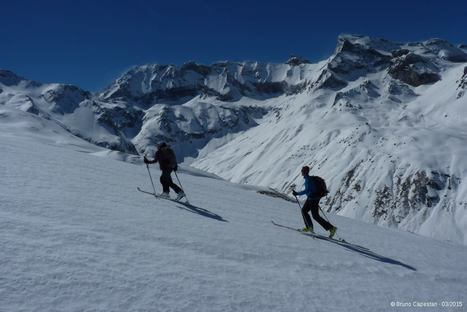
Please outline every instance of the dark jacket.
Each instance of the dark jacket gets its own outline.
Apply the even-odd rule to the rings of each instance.
[[[150,163],[154,163],[158,162],[160,167],[160,170],[165,171],[170,171],[176,168],[177,164],[176,157],[174,152],[170,147],[166,146],[159,149],[155,152],[154,160],[149,162]]]

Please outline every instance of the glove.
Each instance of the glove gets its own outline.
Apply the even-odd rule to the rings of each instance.
[[[145,157],[147,156],[144,156],[144,162],[145,164],[149,164],[149,160]]]
[[[295,197],[296,196],[299,194],[294,190],[293,189],[292,193]]]
[[[177,163],[173,169],[174,172],[177,172],[178,168],[178,167]]]

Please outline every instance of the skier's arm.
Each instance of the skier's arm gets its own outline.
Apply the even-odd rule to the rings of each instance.
[[[312,194],[313,189],[312,184],[311,182],[310,184],[310,180],[311,179],[307,178],[305,180],[305,189],[299,192],[296,192],[296,195],[308,195]]]
[[[154,160],[150,160],[145,157],[147,156],[144,156],[144,161],[146,164],[150,164],[157,163],[158,161],[157,153],[156,152]]]
[[[309,189],[308,184],[309,183],[305,182],[305,189],[299,192],[296,192],[297,197],[298,196],[308,194]]]

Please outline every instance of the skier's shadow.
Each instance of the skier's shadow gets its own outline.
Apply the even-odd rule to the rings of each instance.
[[[368,248],[357,245],[351,244],[353,243],[344,242],[318,235],[306,235],[314,238],[327,241],[333,243],[334,243],[347,249],[361,254],[366,257],[382,262],[401,266],[405,268],[413,271],[417,271],[416,268],[394,259],[383,256],[376,253],[368,249]]]
[[[202,216],[223,222],[229,222],[223,218],[223,217],[203,208],[195,206],[189,203],[180,202],[177,204],[181,204],[183,206],[177,205],[176,207],[180,209],[184,210],[201,215]]]
[[[351,243],[328,238],[328,237],[317,234],[312,235],[307,233],[301,233],[307,236],[315,239],[319,239],[325,241],[336,244],[343,247],[347,249],[361,254],[364,256],[374,260],[395,265],[398,265],[413,271],[417,271],[417,269],[409,265],[403,263],[394,259],[389,258],[378,254],[365,247],[354,244]],[[279,227],[295,231],[298,230],[291,227],[279,224],[272,221],[273,224]]]

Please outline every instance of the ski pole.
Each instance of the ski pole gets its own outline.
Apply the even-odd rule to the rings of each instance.
[[[331,223],[324,212],[320,206],[319,207],[319,208],[321,211],[323,215],[328,223]]]
[[[289,186],[289,191],[292,192],[293,192],[296,186],[296,184],[293,184]],[[295,197],[296,201],[300,208],[300,209],[302,208],[298,199],[296,195],[292,195]]]
[[[295,191],[294,190],[296,186],[296,184],[293,184],[289,186],[289,190],[291,191]],[[298,199],[296,195],[294,195],[295,198],[298,205],[299,205],[300,209],[302,208]]]
[[[152,177],[150,171],[149,166],[147,163],[146,165],[148,172],[150,178],[154,193],[154,196],[157,197],[156,194],[156,192]]]
[[[297,196],[294,195],[295,198],[297,203],[298,204],[300,209],[302,208],[300,203],[297,197]]]
[[[294,196],[301,211],[303,221],[306,227],[308,227],[308,226],[302,211],[302,207],[297,197],[297,196],[294,195]]]
[[[295,194],[294,196],[298,205],[300,209],[301,211],[302,209],[302,207],[299,201],[297,196]],[[306,221],[303,215],[302,210],[301,212],[303,221],[306,227],[307,226],[308,226]],[[294,189],[296,185],[294,184],[290,186],[290,189],[293,190],[294,190]]]
[[[186,199],[188,202],[188,199],[185,192],[183,187],[179,179],[176,171],[174,171],[175,175],[180,186],[182,190],[185,194]]]

